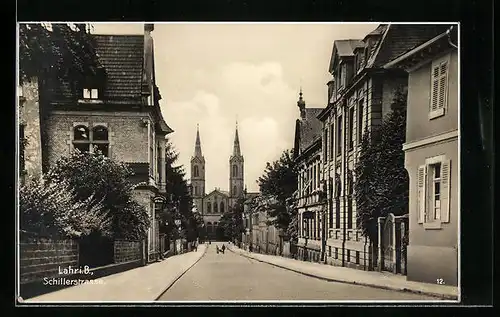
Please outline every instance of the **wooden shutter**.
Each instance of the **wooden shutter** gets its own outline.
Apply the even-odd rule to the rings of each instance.
[[[417,179],[417,205],[418,223],[425,223],[426,211],[426,174],[427,170],[425,165],[421,165],[423,166],[419,166],[418,170]]]
[[[432,77],[431,98],[431,111],[435,111],[438,109],[439,93],[439,80],[440,70],[439,65],[433,67],[432,72]]]
[[[444,109],[446,104],[447,96],[447,88],[448,66],[448,62],[446,61],[442,63],[441,63],[439,67],[439,95],[437,107],[439,109]]]
[[[450,181],[451,177],[451,160],[446,160],[442,162],[441,169],[441,191],[440,195],[441,215],[441,222],[448,223],[450,218],[450,191],[451,185]]]

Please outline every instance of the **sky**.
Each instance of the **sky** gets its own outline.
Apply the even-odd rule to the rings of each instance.
[[[206,163],[206,193],[217,187],[227,191],[229,184],[229,158],[232,152],[236,123],[237,122],[241,150],[245,160],[245,183],[249,192],[259,191],[257,180],[264,172],[267,163],[279,159],[283,151],[293,147],[295,120],[300,116],[297,104],[298,96],[301,86],[306,107],[323,108],[327,102],[327,82],[331,79],[328,69],[334,41],[342,39],[360,39],[377,27],[377,24],[306,24],[278,23],[260,24],[156,23],[152,35],[154,43],[156,82],[162,96],[160,103],[162,113],[167,123],[174,131],[168,137],[180,155],[178,164],[183,164],[189,179],[190,161],[194,153],[197,123],[199,126],[202,150]],[[93,34],[143,34],[143,23],[107,24],[94,23]]]

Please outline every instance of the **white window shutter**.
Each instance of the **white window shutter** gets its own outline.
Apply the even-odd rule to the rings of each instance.
[[[448,73],[448,62],[446,61],[442,63],[441,62],[440,69],[439,90],[439,95],[438,108],[440,108],[444,109],[446,106],[447,99]]]
[[[425,217],[426,195],[426,165],[421,165],[423,166],[419,166],[418,170],[417,179],[417,215],[418,223],[424,223],[425,221]]]
[[[432,84],[431,91],[431,111],[435,111],[438,109],[439,97],[439,86],[440,70],[439,66],[435,66],[432,70],[432,76],[431,80]]]
[[[451,185],[450,181],[451,177],[451,160],[446,160],[442,162],[441,173],[441,192],[440,196],[441,212],[441,222],[448,223],[450,218],[450,193]]]

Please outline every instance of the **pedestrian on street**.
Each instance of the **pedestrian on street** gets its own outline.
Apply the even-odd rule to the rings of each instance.
[[[219,253],[219,248],[217,244],[216,246],[216,251],[218,255]]]
[[[222,248],[222,253],[224,254],[225,249],[225,245],[223,243]]]

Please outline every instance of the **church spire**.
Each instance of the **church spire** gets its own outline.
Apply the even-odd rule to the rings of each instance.
[[[306,117],[306,112],[305,110],[306,104],[303,98],[302,87],[300,87],[299,99],[297,102],[297,106],[299,107],[301,119],[303,119],[303,121]]]
[[[241,156],[240,146],[238,132],[238,123],[236,120],[236,126],[235,135],[233,151],[233,156]]]
[[[195,152],[194,156],[197,157],[202,157],[202,153],[200,137],[199,130],[199,124],[197,124],[197,130],[196,139],[195,148]]]

